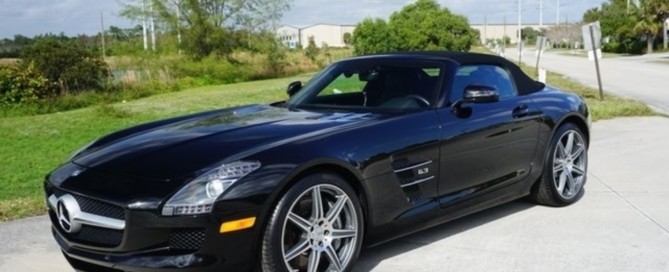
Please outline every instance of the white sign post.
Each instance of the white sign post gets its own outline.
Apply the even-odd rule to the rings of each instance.
[[[590,60],[594,60],[596,68],[597,75],[599,88],[600,100],[603,100],[603,91],[601,75],[599,61],[601,58],[601,27],[599,21],[593,23],[584,25],[582,28],[583,37],[585,49],[588,51],[588,55]]]
[[[542,68],[539,68],[538,71],[538,81],[542,83],[546,84],[547,78],[547,73],[546,69]]]
[[[543,54],[545,46],[547,40],[546,37],[542,36],[538,36],[537,38],[536,45],[536,55],[537,59],[536,64],[537,73],[539,73],[539,66],[541,57]]]

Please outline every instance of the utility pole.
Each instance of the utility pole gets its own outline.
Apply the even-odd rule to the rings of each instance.
[[[151,34],[151,38],[152,50],[155,51],[156,51],[156,41],[155,28],[155,24],[153,8],[153,3],[151,3],[150,10],[150,22]]]
[[[539,14],[539,26],[542,27],[543,27],[543,0],[539,0],[539,5],[540,3],[539,9],[540,13]]]
[[[484,35],[483,42],[485,45],[488,36],[487,35],[487,15],[488,14],[484,15]]]
[[[104,20],[103,11],[100,12],[101,30],[101,38],[102,50],[102,54],[103,60],[106,56],[105,39],[105,31]]]
[[[177,30],[177,34],[178,50],[178,54],[180,54],[182,53],[181,48],[182,41],[181,30],[181,17],[180,6],[180,2],[179,0],[176,4],[177,26],[176,24]]]
[[[556,8],[557,12],[556,21],[556,25],[560,25],[560,0],[557,0]]]
[[[143,40],[144,51],[148,50],[147,30],[146,10],[146,0],[142,0],[142,24]]]
[[[506,14],[504,17],[504,33],[502,38],[502,42],[503,48],[506,48],[506,44],[507,30],[507,23]]]
[[[522,49],[523,51],[522,44],[522,0],[518,0],[518,26],[517,37],[518,43],[519,65],[521,65],[522,57]]]

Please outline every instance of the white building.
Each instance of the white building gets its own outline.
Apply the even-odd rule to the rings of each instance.
[[[344,33],[349,33],[353,34],[356,26],[351,25],[317,24],[308,27],[300,28],[287,25],[283,25],[276,30],[277,36],[284,44],[290,48],[295,48],[301,45],[303,48],[308,46],[309,37],[313,37],[317,46],[320,47],[325,43],[331,47],[345,47],[344,38]],[[512,43],[517,43],[517,38],[518,24],[472,24],[471,27],[479,31],[482,44],[488,39],[501,39],[505,36],[509,37]],[[536,30],[553,26],[545,24],[542,26],[535,24],[523,24],[521,28],[530,27]]]
[[[497,39],[501,39],[505,36],[509,37],[512,44],[517,43],[518,24],[473,24],[469,25],[474,29],[479,31],[482,44],[489,39],[495,40]],[[545,29],[551,27],[552,25],[543,24],[545,25],[541,26],[537,24],[523,24],[521,28],[531,27],[536,30]]]
[[[344,34],[349,33],[352,35],[356,25],[344,25],[322,24],[317,24],[312,26],[301,28],[285,25],[279,27],[276,31],[278,37],[284,44],[290,48],[295,48],[300,45],[304,48],[308,45],[309,38],[313,36],[316,46],[320,47],[324,44],[326,44],[330,47],[344,47],[348,46],[344,42]]]

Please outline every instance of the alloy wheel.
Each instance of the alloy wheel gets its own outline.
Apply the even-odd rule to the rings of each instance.
[[[282,254],[284,262],[288,271],[305,271],[309,272],[324,271],[342,271],[349,265],[355,252],[357,240],[359,236],[358,219],[355,208],[351,200],[345,192],[336,186],[328,184],[319,184],[304,191],[292,204],[284,221],[281,235],[282,241]]]
[[[553,164],[553,180],[558,192],[560,196],[566,199],[570,199],[577,195],[581,190],[586,177],[587,159],[587,148],[584,140],[580,133],[574,130],[567,130],[560,138],[554,151]]]

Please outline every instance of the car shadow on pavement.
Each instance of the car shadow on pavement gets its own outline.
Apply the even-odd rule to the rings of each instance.
[[[446,239],[452,236],[478,227],[505,217],[525,210],[536,206],[537,205],[524,199],[521,199],[492,208],[452,221],[383,244],[369,248],[363,248],[360,256],[353,271],[358,272],[369,271],[373,269],[383,261],[413,250],[426,246],[432,243]],[[414,261],[419,262],[422,260],[415,260]]]

